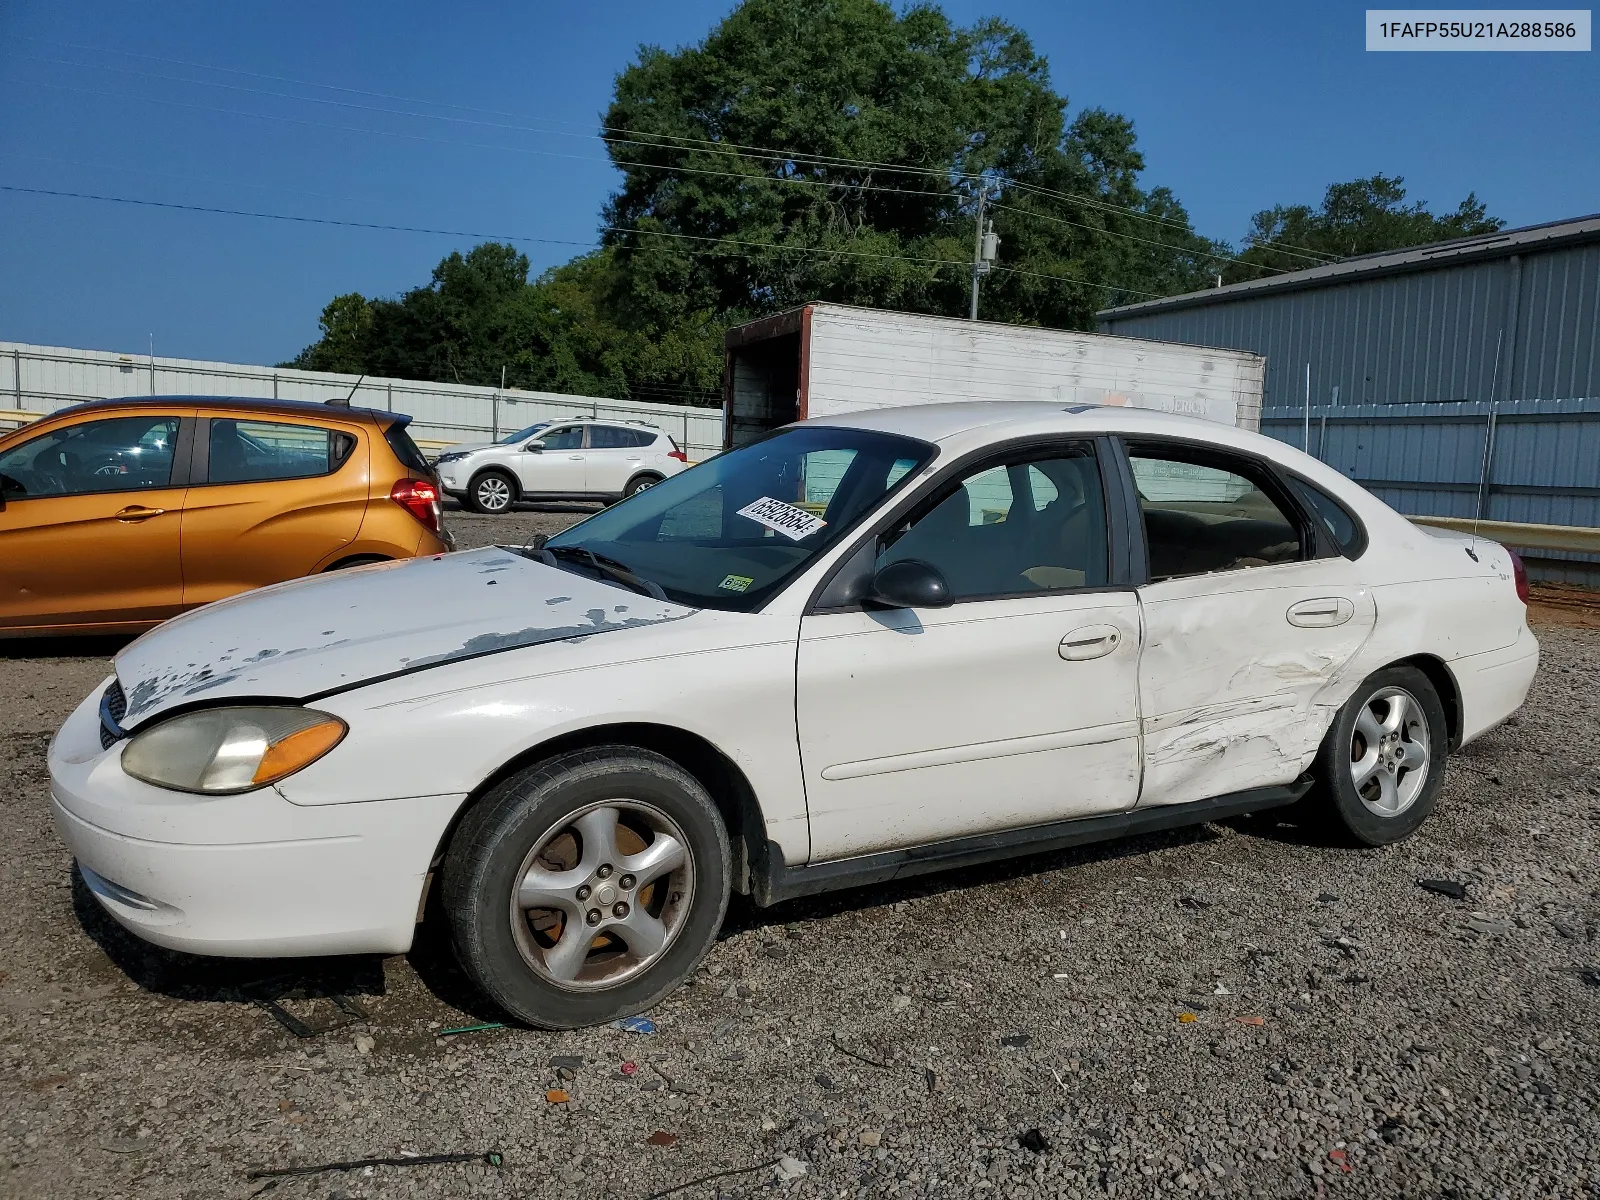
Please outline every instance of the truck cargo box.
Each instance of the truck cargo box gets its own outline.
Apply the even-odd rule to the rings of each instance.
[[[821,303],[814,303],[731,329],[725,338],[724,448],[745,444],[772,429],[797,420],[874,408],[976,399],[1058,401],[1064,404],[1121,404],[1189,415],[1253,430],[1258,430],[1266,359],[1250,352],[1199,347],[1116,336],[972,321]]]

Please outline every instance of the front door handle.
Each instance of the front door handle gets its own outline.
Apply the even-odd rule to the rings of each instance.
[[[1059,644],[1058,651],[1062,659],[1070,661],[1080,661],[1098,658],[1114,651],[1120,643],[1121,633],[1116,627],[1104,624],[1097,624],[1075,630],[1065,636]]]
[[[572,455],[568,457],[570,461],[583,461],[583,455]]]
[[[166,513],[163,509],[133,505],[124,508],[115,514],[115,519],[125,523],[139,522]]]
[[[1302,601],[1290,606],[1285,617],[1291,625],[1303,628],[1327,628],[1341,625],[1350,620],[1354,613],[1354,605],[1349,599],[1342,597],[1327,597]]]

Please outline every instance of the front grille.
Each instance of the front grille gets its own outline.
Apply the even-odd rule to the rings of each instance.
[[[103,695],[100,706],[100,738],[103,749],[108,749],[125,735],[120,723],[127,710],[127,700],[119,680],[114,679]]]

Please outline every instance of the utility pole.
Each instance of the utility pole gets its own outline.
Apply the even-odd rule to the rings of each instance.
[[[987,186],[980,178],[976,218],[974,257],[972,269],[971,292],[969,319],[975,322],[978,318],[980,279],[991,271],[998,250],[999,238],[992,230],[992,222],[986,222],[985,213]]]

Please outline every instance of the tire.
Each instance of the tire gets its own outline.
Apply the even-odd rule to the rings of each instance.
[[[1319,749],[1316,772],[1321,787],[1324,815],[1331,818],[1358,842],[1368,846],[1388,845],[1410,836],[1434,810],[1448,754],[1447,718],[1434,686],[1422,672],[1411,666],[1391,666],[1368,676],[1340,711]]]
[[[712,946],[727,909],[731,858],[727,833],[712,798],[695,778],[668,758],[635,747],[614,745],[569,752],[525,770],[495,786],[462,820],[444,860],[441,900],[457,958],[468,976],[507,1013],[537,1028],[567,1029],[604,1023],[649,1009],[683,983]],[[666,854],[666,861],[678,863],[662,873],[665,837],[682,849],[681,856]]]
[[[641,474],[629,481],[623,493],[623,499],[628,498],[661,482],[663,477],[652,474]]]
[[[475,512],[488,515],[497,515],[509,511],[518,494],[517,485],[510,475],[500,470],[485,470],[475,477],[470,484],[465,500]]]

